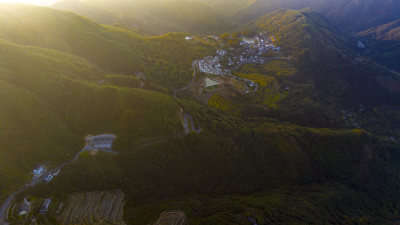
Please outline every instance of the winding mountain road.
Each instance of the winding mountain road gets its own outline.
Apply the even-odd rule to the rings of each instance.
[[[189,114],[188,113],[184,113],[183,118],[183,124],[185,131],[185,135],[187,135],[193,132],[195,133],[199,133],[203,130],[202,129],[199,125],[199,128],[196,128],[193,121],[193,117]],[[190,122],[190,128],[189,125],[189,120]]]
[[[188,90],[196,77],[197,73],[196,70],[197,60],[195,60],[192,64],[193,76],[190,82],[184,87],[180,89],[175,89],[173,92],[174,99],[178,100],[177,99],[177,95],[180,91],[181,92]]]

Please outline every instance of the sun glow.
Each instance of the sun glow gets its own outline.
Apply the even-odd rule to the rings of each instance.
[[[59,0],[0,0],[0,3],[17,3],[39,5],[43,6],[47,6],[52,4],[58,1]]]

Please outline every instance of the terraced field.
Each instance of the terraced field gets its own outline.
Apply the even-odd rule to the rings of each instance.
[[[263,69],[266,74],[274,74],[278,76],[291,76],[297,73],[297,69],[294,66],[287,62],[283,60],[272,60],[274,61],[270,61],[264,65]]]
[[[109,224],[120,225],[125,224],[123,220],[123,211],[125,203],[124,195],[121,191],[118,190],[114,191],[100,192],[80,193],[76,193],[69,196],[68,205],[64,209],[62,213],[57,218],[58,224],[66,225],[83,224]]]
[[[288,93],[280,93],[279,90],[276,89],[272,87],[270,88],[265,88],[265,96],[263,104],[267,105],[269,108],[276,109],[278,106],[278,102],[285,98],[287,94]]]
[[[225,98],[219,93],[215,93],[209,100],[208,105],[217,109],[223,112],[233,113],[237,113],[238,112],[238,108],[236,104],[230,100],[226,98]]]
[[[251,80],[254,82],[259,84],[261,88],[264,87],[265,87],[276,80],[275,78],[267,75],[255,73],[243,73],[237,72],[233,75],[240,77]]]
[[[174,210],[176,211],[166,211],[162,213],[155,223],[151,224],[154,225],[188,225],[187,217],[186,217],[185,213],[179,210]]]

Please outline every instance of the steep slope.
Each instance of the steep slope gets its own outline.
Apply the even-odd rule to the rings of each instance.
[[[173,99],[172,95],[135,88],[137,80],[131,76],[134,72],[145,71],[150,80],[170,89],[187,82],[192,78],[191,64],[194,59],[216,53],[211,48],[195,42],[185,41],[185,34],[169,34],[159,37],[145,38],[127,30],[101,25],[76,15],[46,8],[28,7],[2,8],[1,15],[6,22],[1,24],[0,37],[7,40],[0,43],[0,100],[5,103],[0,106],[1,156],[0,189],[3,197],[13,188],[29,178],[28,173],[36,164],[48,162],[51,166],[70,158],[83,146],[83,137],[88,134],[110,132],[118,136],[114,148],[119,155],[82,153],[76,161],[70,164],[50,183],[34,187],[21,195],[60,198],[76,191],[85,192],[120,188],[128,196],[123,220],[130,224],[148,224],[155,221],[163,211],[183,208],[191,224],[250,224],[256,219],[261,223],[308,224],[317,222],[343,224],[351,221],[390,222],[395,220],[399,196],[399,153],[397,143],[385,137],[378,137],[362,129],[326,129],[325,124],[319,121],[321,109],[338,109],[346,104],[355,105],[366,102],[378,112],[382,104],[386,111],[393,103],[389,93],[376,84],[375,76],[388,76],[386,70],[378,71],[373,66],[359,69],[354,62],[353,54],[320,14],[310,10],[297,11],[283,10],[264,16],[249,24],[247,28],[265,32],[276,37],[276,44],[282,45],[284,57],[291,56],[300,74],[276,79],[292,85],[288,101],[294,102],[291,109],[283,108],[271,112],[283,116],[273,120],[264,114],[250,114],[243,118],[226,114],[198,103],[188,96]],[[179,113],[182,107],[202,129],[201,133],[181,136],[183,128]],[[307,127],[299,125],[305,115]],[[251,196],[254,192],[268,192],[265,194]],[[379,123],[388,122],[377,116]],[[267,193],[274,188],[278,194]],[[293,111],[302,115],[298,117],[293,116]],[[308,195],[299,201],[304,192]],[[190,198],[181,200],[184,194]],[[289,191],[284,186],[291,187]]]
[[[137,89],[129,89],[110,86],[103,82],[105,78],[105,72],[83,59],[60,52],[40,48],[23,46],[1,41],[0,46],[0,97],[1,101],[0,112],[1,117],[0,130],[2,130],[0,151],[1,157],[1,165],[0,173],[1,179],[0,188],[3,195],[12,187],[20,185],[30,177],[29,173],[37,164],[48,162],[52,165],[58,165],[72,158],[83,146],[83,139],[86,135],[108,132],[112,132],[120,136],[121,149],[129,150],[140,138],[159,137],[165,137],[181,130],[180,120],[178,116],[178,106],[170,96],[156,92]]]
[[[338,61],[330,60],[342,54],[350,54],[343,38],[337,35],[331,24],[318,12],[310,9],[300,10],[279,10],[269,14],[260,17],[252,21],[242,29],[248,29],[265,32],[266,31],[275,37],[277,46],[281,46],[285,49],[297,59],[313,57],[320,59],[321,55],[315,55],[319,50],[324,51],[333,51],[328,56],[333,57],[329,60],[332,64]],[[311,50],[313,54],[305,56]]]
[[[73,14],[42,7],[2,5],[0,8],[1,19],[0,26],[1,27],[0,38],[12,41],[18,44],[31,45],[40,47],[53,49],[80,56],[105,69],[112,71],[124,73],[140,72],[140,65],[144,63],[143,49],[145,46],[145,40],[138,35],[131,32],[125,32],[121,29],[103,26],[99,24]]]
[[[310,6],[315,8],[325,13],[325,15],[333,21],[340,29],[348,31],[360,31],[376,26],[393,21],[393,20],[400,19],[400,15],[398,13],[400,9],[400,2],[395,0],[342,0],[336,1],[322,0],[312,0]]]
[[[133,32],[119,28],[102,25],[75,14],[42,7],[0,5],[0,38],[21,44],[53,49],[82,57],[99,67],[111,73],[132,75],[144,71],[151,80],[172,89],[183,86],[191,79],[192,74],[191,61],[208,53],[209,47],[185,41],[185,34],[169,34],[159,37],[145,38]]]
[[[109,24],[119,23],[126,27],[135,29],[146,34],[163,34],[169,32],[183,32],[200,33],[217,32],[225,28],[227,24],[217,13],[214,9],[204,4],[197,2],[182,0],[174,0],[162,1],[158,0],[142,1],[126,1],[120,0],[116,1],[104,0],[87,1],[71,0],[63,0],[53,6],[54,8],[71,11],[90,17],[102,23]]]
[[[198,0],[208,2],[217,9],[224,13],[223,14],[231,17],[234,21],[243,22],[247,22],[255,18],[276,10],[285,8],[290,9],[299,9],[307,7],[313,8],[324,14],[328,18],[341,30],[348,31],[360,31],[392,21],[400,18],[398,12],[400,9],[400,3],[395,0],[341,0],[337,1],[323,0],[253,0],[246,1],[234,0],[218,0],[214,1],[202,0]]]
[[[266,32],[275,37],[277,46],[282,46],[282,53],[296,61],[296,66],[299,71],[295,77],[280,78],[279,86],[291,86],[292,90],[287,93],[286,101],[281,101],[281,107],[275,115],[279,118],[285,118],[291,122],[301,123],[305,121],[314,121],[318,124],[329,127],[338,125],[341,117],[337,109],[346,109],[353,112],[360,111],[360,105],[379,108],[389,106],[396,112],[398,106],[399,90],[397,85],[399,81],[398,75],[379,65],[365,57],[359,56],[353,51],[354,47],[342,38],[327,20],[316,11],[307,9],[298,11],[290,10],[280,10],[261,17],[248,24],[244,29],[250,29],[259,32]],[[374,131],[381,130],[381,125],[374,124],[369,117],[375,114],[368,110],[358,119],[362,123],[361,127]],[[382,119],[387,120],[385,127],[395,133],[397,129],[390,123],[397,122],[384,115]],[[327,124],[322,121],[332,121]],[[260,72],[258,69],[251,72]],[[305,107],[309,110],[304,112]]]
[[[359,33],[360,36],[367,36],[376,39],[383,40],[387,40],[400,41],[400,20],[397,20],[392,22],[375,27],[369,29]]]

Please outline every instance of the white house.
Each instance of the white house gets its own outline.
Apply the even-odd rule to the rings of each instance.
[[[19,205],[18,210],[18,215],[20,216],[29,214],[29,213],[31,209],[31,204],[32,203],[28,202],[27,198],[24,198],[24,201]]]
[[[34,169],[33,172],[35,176],[39,176],[43,174],[46,170],[44,166],[40,165]]]
[[[116,139],[116,136],[111,134],[101,134],[103,135],[93,136],[89,136],[85,138],[86,142],[86,147],[87,147],[94,150],[112,150],[113,141]]]
[[[216,50],[217,55],[221,56],[219,57],[224,57],[227,53],[227,51],[225,50]]]
[[[60,173],[60,170],[55,171],[57,172],[47,174],[45,175],[44,180],[47,182],[49,182],[56,176]]]
[[[42,215],[46,214],[48,210],[51,203],[51,198],[46,198],[43,203],[41,210],[40,209],[40,214],[42,214]]]
[[[358,41],[357,46],[357,47],[361,48],[365,48],[366,47],[362,41]]]

